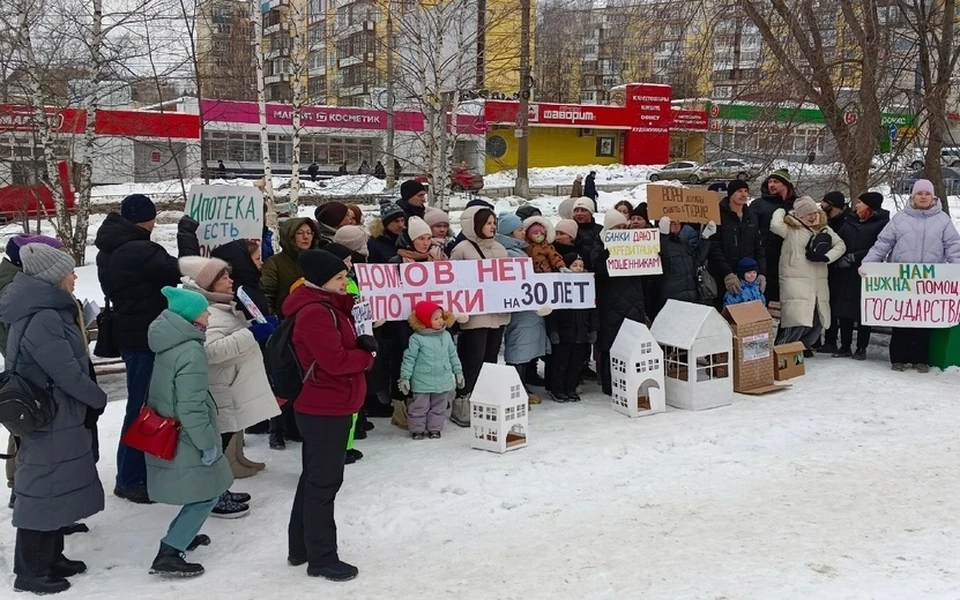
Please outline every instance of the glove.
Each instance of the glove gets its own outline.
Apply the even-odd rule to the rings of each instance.
[[[216,447],[206,449],[202,453],[201,458],[201,462],[206,466],[210,466],[214,464],[222,454],[221,448],[218,446],[214,446]]]
[[[464,377],[462,373],[457,373],[456,375],[455,373],[455,378],[456,388],[458,389],[462,389],[465,385],[465,381]]]
[[[186,214],[181,217],[178,223],[178,231],[193,234],[195,234],[199,227],[199,222]]]
[[[409,381],[405,379],[399,379],[398,382],[397,387],[401,394],[405,396],[410,394],[410,390],[411,390]]]
[[[279,320],[278,316],[274,315],[265,316],[267,323],[271,324],[275,328],[279,326]]]
[[[658,224],[659,230],[662,235],[668,235],[670,230],[671,221],[669,217],[664,216],[659,220]]]
[[[853,254],[847,254],[843,256],[835,263],[838,268],[847,268],[852,267],[855,263],[855,259]]]
[[[867,275],[863,267],[864,266],[862,266],[858,268],[858,274],[862,277],[866,277]]]
[[[545,306],[538,307],[535,311],[536,314],[541,317],[545,317],[551,314],[553,310],[551,306],[543,305]]]
[[[548,336],[550,343],[556,345],[560,343],[560,339],[559,332],[555,331],[551,332],[550,332]]]
[[[724,278],[723,282],[726,289],[730,294],[735,295],[742,293],[742,285],[737,275],[733,273],[729,273]]]
[[[372,354],[378,352],[378,344],[376,340],[373,336],[369,335],[362,335],[357,338],[357,347]]]
[[[466,323],[469,319],[469,315],[461,313],[455,315],[455,322],[461,324]]]
[[[566,267],[561,267],[559,270],[560,273],[572,273],[571,269],[570,269]]]
[[[713,221],[709,221],[707,225],[704,226],[701,236],[704,239],[708,239],[714,235],[717,231],[717,224]]]
[[[592,345],[596,343],[598,338],[598,334],[596,331],[593,331],[589,332],[587,337],[587,341],[589,345]]]
[[[758,275],[757,282],[760,288],[761,293],[764,293],[766,288],[767,282],[765,275],[760,274],[762,275]]]
[[[262,341],[268,339],[275,330],[275,326],[268,322],[266,323],[260,323],[258,322],[251,325],[248,329],[252,334],[256,341]]]

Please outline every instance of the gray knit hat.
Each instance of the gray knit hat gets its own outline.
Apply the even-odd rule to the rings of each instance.
[[[64,277],[75,269],[76,265],[74,259],[69,255],[62,251],[43,244],[29,244],[21,248],[20,257],[23,264],[23,273],[51,285],[57,285]]]

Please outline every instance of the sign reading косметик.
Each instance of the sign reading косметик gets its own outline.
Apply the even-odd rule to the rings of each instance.
[[[897,327],[946,328],[960,324],[960,264],[863,263],[862,267],[866,275],[862,278],[861,318],[864,325],[888,325]]]
[[[200,223],[197,233],[202,253],[208,257],[211,250],[219,246],[238,239],[260,240],[262,235],[263,213],[263,193],[251,186],[211,186],[193,185],[190,190],[183,212]]]
[[[439,304],[443,309],[456,314],[473,315],[530,311],[546,306],[556,309],[595,309],[595,291],[593,273],[534,273],[532,260],[528,258],[501,258],[499,259],[423,262],[396,264],[355,264],[357,279],[365,301],[370,303],[374,319],[392,321],[406,319],[418,301],[427,301]]]

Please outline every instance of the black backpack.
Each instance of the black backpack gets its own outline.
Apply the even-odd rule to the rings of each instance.
[[[811,261],[816,262],[822,262],[821,258],[825,257],[833,246],[833,240],[825,228],[819,232],[811,236],[806,246],[806,258]]]
[[[0,423],[17,437],[29,434],[51,423],[57,413],[57,406],[53,396],[53,382],[48,378],[46,386],[41,387],[36,385],[16,372],[16,367],[22,348],[19,344],[16,353],[12,358],[11,366],[0,374]],[[21,333],[21,338],[26,331],[35,314],[30,317]]]
[[[292,340],[296,319],[296,315],[284,319],[268,339],[265,345],[264,358],[266,369],[273,393],[277,397],[292,402],[296,400],[300,393],[304,382],[310,375],[314,369],[315,363],[304,373],[296,354]],[[330,310],[335,325],[338,329],[337,318],[333,310]]]

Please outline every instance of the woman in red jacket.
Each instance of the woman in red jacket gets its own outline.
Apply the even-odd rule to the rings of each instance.
[[[363,406],[366,392],[365,372],[373,366],[376,341],[372,336],[356,336],[352,310],[355,299],[346,292],[347,268],[343,261],[325,250],[307,250],[299,255],[299,264],[304,273],[305,283],[290,294],[283,304],[283,314],[296,319],[292,339],[295,352],[306,376],[301,391],[294,404],[295,418],[303,438],[302,451],[302,470],[293,504],[288,531],[288,562],[295,567],[308,562],[307,574],[345,582],[356,577],[359,569],[338,559],[334,501],[343,480],[345,450],[353,416]]]

